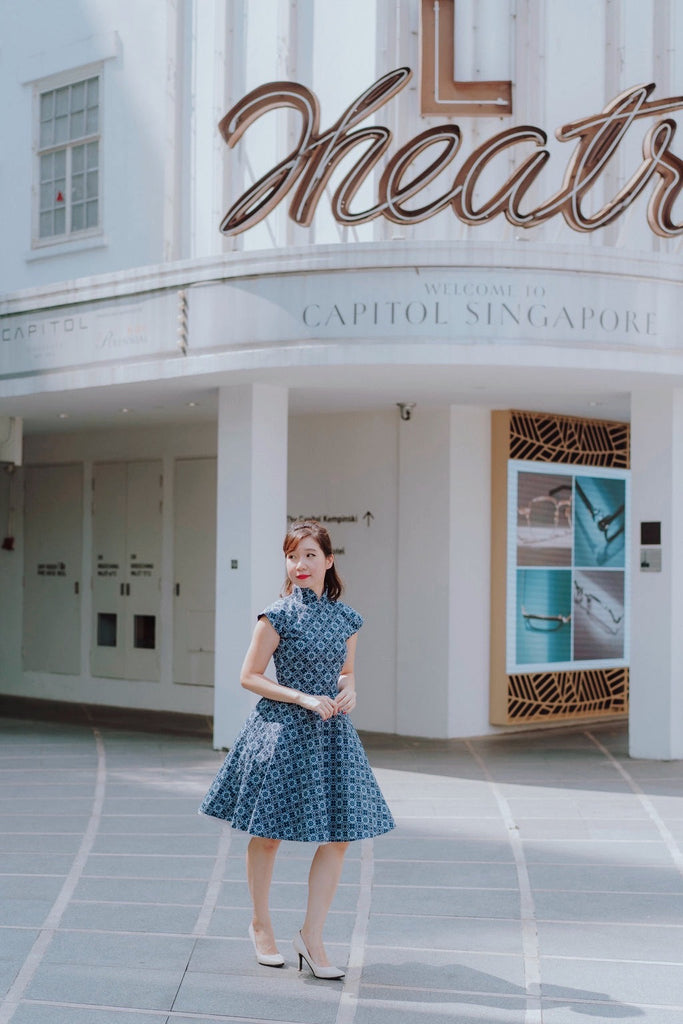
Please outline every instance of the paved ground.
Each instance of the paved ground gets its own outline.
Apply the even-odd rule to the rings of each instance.
[[[682,1024],[683,1013],[683,763],[632,761],[626,755],[625,729],[616,725],[463,743],[368,743],[368,751],[400,825],[392,835],[353,846],[328,927],[328,947],[336,962],[349,965],[345,982],[321,982],[297,972],[290,939],[300,924],[310,852],[303,844],[282,845],[273,892],[276,932],[289,964],[282,971],[257,966],[246,935],[250,913],[243,871],[244,837],[196,815],[196,807],[222,757],[201,739],[0,718],[0,1024],[207,1024],[211,1022],[311,1022],[315,1024],[578,1024],[579,1020]]]

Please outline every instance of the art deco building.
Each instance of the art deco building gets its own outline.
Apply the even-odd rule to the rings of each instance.
[[[237,684],[240,664],[257,612],[277,595],[282,577],[281,539],[288,518],[317,517],[329,524],[350,603],[366,617],[358,654],[359,728],[402,735],[452,737],[629,714],[631,753],[648,757],[682,757],[683,458],[683,144],[676,132],[683,108],[683,5],[672,0],[346,0],[81,0],[63,4],[6,0],[0,68],[0,220],[0,539],[0,692],[5,695],[214,716],[216,746],[229,745],[251,699]]]

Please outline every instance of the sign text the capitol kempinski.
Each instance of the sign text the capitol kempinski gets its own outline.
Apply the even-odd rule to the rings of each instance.
[[[550,158],[543,129],[526,125],[511,127],[489,138],[473,150],[440,196],[419,207],[406,204],[443,172],[461,148],[461,130],[457,124],[442,124],[428,128],[400,147],[387,163],[379,181],[377,203],[366,210],[351,210],[357,193],[392,142],[392,132],[382,125],[355,127],[405,87],[413,72],[404,67],[389,72],[363,92],[328,130],[319,131],[319,104],[314,92],[301,84],[282,81],[261,85],[236,104],[220,122],[219,128],[228,146],[234,146],[254,120],[271,111],[292,107],[302,118],[298,146],[249,188],[229,209],[220,226],[226,236],[242,232],[257,224],[296,187],[288,214],[297,223],[309,227],[334,169],[355,147],[362,146],[361,156],[337,186],[331,201],[332,215],[343,225],[363,224],[381,216],[400,224],[419,223],[449,208],[465,224],[480,225],[502,213],[513,226],[533,228],[560,213],[574,231],[591,232],[616,220],[652,182],[646,218],[652,231],[663,238],[683,234],[683,218],[676,224],[673,209],[683,185],[683,161],[670,150],[677,126],[674,119],[660,116],[683,107],[683,96],[650,100],[655,84],[637,85],[619,94],[604,110],[561,127],[555,134],[561,142],[577,141],[559,190],[534,208],[524,208],[526,198]],[[596,212],[587,213],[588,197],[635,121],[655,117],[659,119],[644,132],[641,162],[618,192]],[[484,171],[496,156],[515,147],[534,147],[493,194],[484,200],[475,198]],[[435,159],[418,173],[410,169],[419,156],[437,146]]]

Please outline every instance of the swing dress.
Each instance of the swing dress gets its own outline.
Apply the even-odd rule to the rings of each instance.
[[[353,841],[380,835],[395,827],[392,816],[380,790],[354,726],[346,714],[337,714],[327,720],[300,705],[261,698],[250,714],[199,808],[201,813],[231,822],[235,829],[257,836],[283,840],[321,843]],[[361,628],[363,618],[343,602],[329,600],[325,592],[320,599],[312,589],[294,587],[292,593],[269,606],[258,617],[266,617],[281,638],[273,656],[278,683],[306,694],[337,697],[339,675],[346,658],[346,640]]]

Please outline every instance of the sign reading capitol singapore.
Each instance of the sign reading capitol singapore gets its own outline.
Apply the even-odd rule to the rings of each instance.
[[[541,330],[545,341],[551,338],[579,339],[583,336],[592,340],[618,335],[620,344],[649,347],[664,344],[659,338],[654,295],[647,289],[636,289],[630,281],[624,289],[612,288],[611,296],[614,301],[618,289],[622,294],[619,300],[606,305],[598,288],[592,288],[583,281],[577,292],[550,274],[536,274],[532,282],[527,275],[509,271],[506,276],[485,276],[462,270],[456,274],[445,271],[438,278],[419,270],[405,277],[403,298],[395,298],[395,284],[391,298],[378,298],[380,280],[373,295],[341,296],[309,303],[302,308],[301,321],[306,328],[313,328],[330,336],[343,336],[345,329],[360,327],[377,334],[385,327],[412,329],[419,328],[449,328],[449,337],[456,337],[459,329],[468,340],[497,328],[505,328],[508,336],[530,339]],[[414,279],[420,278],[418,289]]]
[[[257,224],[295,188],[288,215],[297,223],[309,227],[334,169],[357,147],[363,147],[358,160],[342,179],[331,200],[332,215],[342,225],[366,223],[380,216],[400,224],[418,223],[448,209],[463,222],[476,226],[502,213],[513,226],[532,228],[560,214],[574,231],[589,232],[608,225],[624,213],[646,187],[652,186],[646,217],[652,231],[663,238],[683,234],[683,224],[675,221],[674,207],[683,186],[683,161],[670,150],[677,123],[665,114],[683,108],[683,96],[650,100],[655,84],[638,85],[621,93],[602,110],[557,129],[558,140],[577,143],[566,167],[561,189],[532,208],[527,197],[550,157],[546,132],[535,126],[514,126],[490,137],[472,151],[439,197],[421,206],[406,205],[446,170],[461,148],[461,131],[457,124],[443,124],[426,129],[401,147],[389,160],[379,180],[377,203],[364,211],[351,209],[357,193],[392,141],[392,132],[383,125],[356,127],[404,88],[413,74],[405,67],[389,72],[364,91],[328,130],[319,131],[319,103],[313,91],[298,83],[274,82],[258,87],[236,104],[218,124],[227,145],[233,147],[256,119],[273,110],[292,107],[301,117],[298,146],[249,188],[227,211],[219,227],[226,236],[242,232]],[[637,121],[658,118],[643,134],[642,160],[619,191],[597,211],[588,213],[589,198],[607,165]],[[484,200],[475,198],[484,173],[497,155],[515,149],[524,154],[518,166],[493,194]],[[430,150],[437,155],[420,173],[410,170],[418,157]]]
[[[677,336],[679,283],[615,275],[606,283],[602,275],[569,274],[560,269],[495,268],[409,267],[394,266],[368,271],[362,267],[310,272],[307,267],[297,272],[200,284],[192,288],[189,298],[189,331],[194,352],[222,349],[244,350],[299,345],[302,339],[320,342],[428,343],[432,345],[537,345],[594,349],[614,349],[646,354],[681,351],[683,339]],[[306,346],[299,351],[302,359],[309,350]]]

